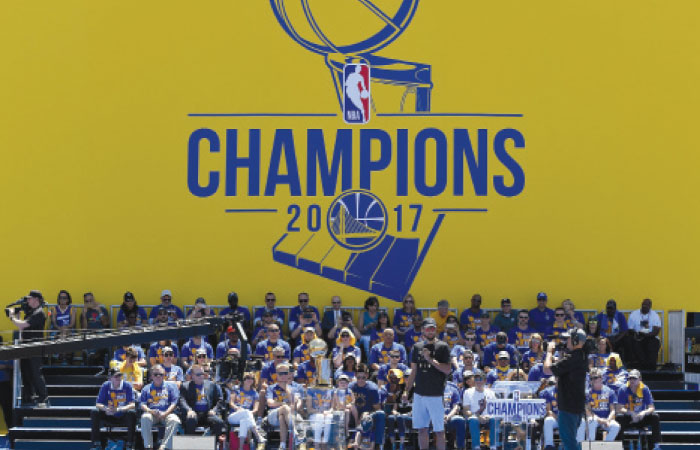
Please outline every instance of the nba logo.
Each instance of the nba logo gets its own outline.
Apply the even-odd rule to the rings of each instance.
[[[344,83],[343,90],[344,94],[343,109],[343,113],[344,121],[349,124],[364,124],[368,123],[370,115],[370,67],[366,64],[348,64],[344,66]]]

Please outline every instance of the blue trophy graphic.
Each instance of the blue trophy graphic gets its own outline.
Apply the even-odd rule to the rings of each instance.
[[[371,81],[379,84],[403,88],[404,92],[398,104],[399,111],[430,112],[432,84],[430,65],[379,56],[373,54],[391,43],[405,31],[415,14],[419,0],[346,0],[342,1],[284,0],[270,0],[273,12],[285,32],[300,45],[310,51],[323,56],[332,76],[339,103],[342,111],[344,98],[344,67],[349,64],[365,63],[371,67]],[[413,107],[406,105],[409,95],[415,95]],[[376,109],[373,94],[370,100],[372,109]],[[387,11],[385,4],[393,5],[394,9]]]

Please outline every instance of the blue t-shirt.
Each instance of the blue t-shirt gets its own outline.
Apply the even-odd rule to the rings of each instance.
[[[516,326],[509,331],[508,336],[508,342],[518,348],[519,351],[524,352],[529,349],[529,344],[532,334],[538,333],[535,329],[528,327],[524,330],[522,330]]]
[[[533,365],[530,370],[528,374],[528,381],[542,381],[540,380],[544,377],[543,368],[543,363],[538,363],[534,365]]]
[[[316,368],[312,365],[312,361],[307,361],[302,363],[298,366],[295,378],[297,382],[306,384],[310,382],[313,378],[316,372]]]
[[[167,381],[172,381],[170,382],[179,381],[181,382],[184,381],[184,375],[183,370],[180,366],[174,365],[167,367],[163,364],[162,366],[166,374],[165,379]]]
[[[607,358],[608,358],[610,354],[608,353],[603,354],[598,353],[589,355],[589,360],[592,360],[594,368],[605,369],[607,368]]]
[[[551,325],[554,319],[554,311],[549,308],[545,308],[542,312],[538,308],[534,308],[529,311],[530,322],[530,326],[535,329],[538,333],[542,334],[546,332],[547,328]]]
[[[651,393],[648,387],[641,382],[640,382],[636,392],[631,390],[628,383],[621,387],[617,393],[617,404],[621,405],[629,411],[633,411],[638,413],[654,404]]]
[[[445,390],[443,395],[443,399],[444,409],[446,415],[453,409],[455,405],[460,403],[460,395],[459,388],[453,383],[447,382],[445,386]]]
[[[146,385],[141,392],[140,401],[141,403],[146,405],[149,409],[155,409],[161,411],[167,410],[172,404],[176,404],[179,398],[179,391],[176,385],[173,383],[167,381],[162,383],[160,387],[155,386],[153,383]]]
[[[422,339],[422,331],[416,331],[412,328],[408,330],[404,336],[404,343],[405,349],[409,352],[414,344]]]
[[[448,334],[445,330],[439,334],[438,339],[448,344],[450,349],[454,348],[462,337],[461,333],[458,331],[453,334]]]
[[[266,395],[267,400],[272,400],[276,402],[280,402],[284,403],[289,404],[294,400],[293,396],[295,396],[295,390],[291,385],[290,388],[291,394],[276,383],[268,388]]]
[[[483,366],[495,366],[497,353],[504,350],[509,353],[510,357],[510,366],[515,367],[517,363],[515,356],[517,350],[514,346],[510,344],[506,344],[504,348],[498,348],[497,344],[495,343],[484,348],[483,355]]]
[[[118,388],[114,389],[110,380],[108,380],[102,384],[97,399],[96,403],[102,404],[108,407],[112,406],[118,408],[126,405],[135,401],[133,387],[129,382],[122,380]],[[115,417],[121,417],[125,412],[119,412],[114,414]]]
[[[379,390],[376,384],[370,381],[367,381],[364,387],[360,387],[356,382],[352,382],[349,387],[355,397],[355,404],[359,415],[365,412],[373,413],[374,409],[373,405],[380,404]]]
[[[138,320],[137,322],[138,324],[147,322],[148,320],[147,314],[144,308],[143,308],[139,306],[137,309]],[[123,309],[120,308],[118,313],[117,316],[117,323],[121,322],[126,321],[126,316]]]
[[[301,308],[298,304],[290,310],[288,324],[289,322],[289,328],[290,332],[298,327],[300,321],[299,319],[302,312]],[[316,317],[320,320],[321,317],[318,309],[314,306],[309,305],[308,307],[315,313]]]
[[[558,404],[557,400],[558,398],[558,394],[556,386],[551,387],[546,389],[542,391],[543,397],[545,399],[551,410],[554,414],[558,414]]]
[[[470,330],[474,330],[477,328],[477,324],[480,319],[483,312],[483,309],[480,308],[478,312],[474,313],[469,307],[461,313],[460,318],[460,323],[463,328],[465,327]]]
[[[533,350],[527,350],[523,355],[521,360],[529,362],[529,367],[533,367],[536,364],[544,362],[545,352],[538,353],[531,351]]]
[[[163,348],[167,346],[171,347],[173,351],[176,360],[179,356],[179,350],[175,342],[168,345],[161,345],[160,342],[155,342],[150,345],[148,353],[149,360],[151,358],[156,358],[157,364],[162,364],[163,360]]]
[[[496,342],[496,334],[501,330],[497,327],[492,324],[487,332],[478,327],[475,333],[476,334],[477,342],[482,348],[486,346]]]
[[[312,388],[307,390],[307,395],[311,400],[311,404],[312,408],[318,411],[326,411],[331,409],[332,401],[334,390],[332,389],[318,389]]]
[[[611,321],[605,312],[601,313],[596,316],[596,320],[598,321],[598,326],[600,330],[600,335],[604,337],[612,336],[628,330],[628,326],[627,321],[623,313],[619,311],[616,311]]]
[[[66,327],[70,325],[72,305],[67,305],[65,312],[61,312],[57,304],[54,308],[54,316],[58,327]]]
[[[248,410],[252,411],[255,405],[259,398],[259,393],[254,389],[248,390],[244,390],[241,386],[237,386],[231,393],[233,397],[233,403],[239,407]]]
[[[296,347],[295,348],[293,354],[293,359],[299,358],[300,363],[301,362],[305,362],[310,360],[311,358],[308,344],[303,344]]]
[[[400,352],[400,362],[405,363],[407,360],[406,351],[403,345],[392,342],[391,347],[385,347],[384,342],[380,342],[372,347],[370,351],[369,360],[368,359],[369,364],[380,364],[378,365],[389,363],[390,358],[388,353],[393,350],[396,350]]]
[[[261,370],[261,378],[269,385],[276,383],[277,377],[276,368],[273,361],[269,361],[264,364]]]
[[[545,332],[544,339],[549,340],[553,339],[557,342],[559,342],[559,338],[561,334],[565,332],[569,329],[567,326],[566,321],[560,325],[555,322],[547,328]]]
[[[232,346],[230,340],[226,339],[223,341],[218,343],[215,354],[217,359],[223,358],[227,353],[230,348],[237,348],[241,353],[242,349],[242,345],[240,340],[237,341],[235,345]],[[247,348],[248,354],[249,358],[252,353],[251,349],[250,344],[247,344]]]
[[[347,375],[350,381],[352,381],[355,377],[355,372],[353,371],[346,371],[341,367],[337,369],[336,370],[334,374],[334,379],[336,379],[337,380],[340,375]]]
[[[187,360],[190,364],[194,363],[196,351],[200,348],[204,348],[207,353],[207,358],[210,360],[214,358],[214,352],[212,346],[208,343],[203,340],[202,339],[198,347],[190,338],[190,340],[183,345],[181,353],[182,360]]]
[[[166,309],[170,312],[174,311],[177,318],[180,319],[184,319],[185,317],[183,311],[177,306],[172,304],[166,307],[162,305],[158,305],[153,307],[149,315],[149,322],[154,323],[158,315],[159,309]],[[173,319],[169,318],[169,323],[174,323]],[[169,316],[170,318],[170,313]]]
[[[205,412],[209,410],[209,407],[207,398],[203,388],[204,385],[197,385],[192,382],[195,388],[196,398],[195,404],[192,409],[197,412]]]
[[[487,374],[486,379],[486,384],[490,386],[494,384],[497,381],[506,381],[508,376],[511,374],[512,370],[510,367],[505,368],[505,370],[499,367],[496,367]]]
[[[273,356],[272,352],[275,347],[279,346],[283,348],[285,353],[285,358],[289,359],[291,355],[291,350],[289,344],[285,341],[279,339],[274,344],[267,339],[266,340],[259,342],[256,347],[255,354],[258,355],[264,356],[266,360],[272,360]]]
[[[603,385],[601,390],[595,390],[591,388],[587,393],[586,398],[587,403],[589,404],[592,412],[597,416],[606,420],[610,415],[612,409],[617,402],[617,397],[614,391],[607,386]]]
[[[255,310],[254,319],[254,324],[256,327],[260,327],[263,321],[263,315],[267,309],[264,307],[260,307]],[[283,324],[285,322],[284,313],[280,308],[275,308],[269,311],[272,311],[273,321],[279,324]]]
[[[392,326],[399,329],[403,331],[413,328],[413,315],[417,314],[422,316],[418,310],[414,313],[407,313],[402,309],[400,309],[395,312],[393,317]]]

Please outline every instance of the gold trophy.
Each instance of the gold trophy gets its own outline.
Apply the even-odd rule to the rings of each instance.
[[[309,386],[315,388],[332,388],[333,373],[330,358],[326,358],[327,348],[327,344],[323,339],[315,338],[309,344],[309,350],[311,358],[313,358],[316,368],[316,372]]]

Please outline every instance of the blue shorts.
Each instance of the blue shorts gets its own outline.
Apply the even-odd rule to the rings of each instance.
[[[432,422],[433,432],[444,432],[444,417],[445,417],[443,400],[443,396],[422,396],[414,393],[412,406],[413,428],[418,429],[428,428]]]

